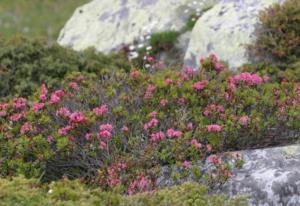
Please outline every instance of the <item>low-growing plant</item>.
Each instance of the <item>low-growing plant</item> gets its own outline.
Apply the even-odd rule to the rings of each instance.
[[[198,206],[204,206],[208,205],[215,206],[247,206],[246,198],[237,196],[237,197],[231,199],[224,195],[210,195],[207,188],[196,183],[187,183],[181,186],[166,188],[168,189],[159,190],[152,193],[143,193],[131,196],[120,195],[114,192],[104,192],[96,188],[89,188],[78,181],[70,181],[66,179],[41,186],[36,179],[30,179],[30,180],[19,177],[10,180],[4,179],[0,179],[0,206],[29,206],[71,206],[75,205],[84,206],[139,206],[143,205],[152,206],[157,206],[172,205],[177,206],[181,205]]]
[[[79,178],[108,190],[116,188],[129,194],[151,190],[159,187],[156,181],[159,175],[160,167],[178,165],[183,168],[183,177],[194,171],[187,170],[197,161],[205,161],[207,157],[213,168],[205,175],[211,187],[224,183],[232,175],[231,170],[235,165],[240,165],[241,161],[239,157],[232,157],[238,162],[233,165],[214,154],[221,152],[269,146],[294,142],[300,133],[300,105],[300,85],[292,82],[271,83],[267,75],[263,76],[249,73],[231,74],[214,54],[209,57],[201,60],[203,70],[197,71],[187,68],[182,71],[176,71],[168,69],[148,72],[132,70],[130,74],[122,71],[103,70],[97,75],[82,76],[79,72],[68,77],[69,82],[64,89],[49,92],[45,83],[35,95],[29,98],[14,98],[0,105],[0,173],[2,177],[23,174],[27,177],[40,177],[44,182],[67,177],[71,179]]]

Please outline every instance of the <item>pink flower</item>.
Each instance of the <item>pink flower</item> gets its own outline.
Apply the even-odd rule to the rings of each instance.
[[[85,136],[86,141],[87,140],[90,140],[92,138],[92,134],[91,133],[87,133]]]
[[[56,116],[59,116],[68,117],[72,114],[71,113],[68,108],[64,107],[60,108],[60,109],[56,111]]]
[[[100,143],[99,146],[99,147],[101,150],[106,149],[104,148],[108,145],[103,141],[98,142]]]
[[[193,123],[188,123],[187,128],[187,129],[192,130],[193,128]]]
[[[29,122],[27,122],[23,124],[20,130],[21,134],[25,134],[25,133],[29,132],[30,128],[30,126]]]
[[[192,87],[194,90],[200,91],[204,89],[207,85],[209,82],[206,80],[204,80],[193,84]]]
[[[263,77],[262,79],[259,75],[255,74],[251,74],[247,72],[245,72],[234,76],[230,78],[229,77],[229,82],[234,84],[239,82],[243,82],[250,86],[259,85],[263,83],[264,82]]]
[[[0,117],[4,117],[8,114],[7,113],[6,111],[0,111]]]
[[[239,123],[243,126],[247,126],[249,122],[250,118],[247,116],[242,116],[241,118],[240,116]]]
[[[207,146],[206,144],[207,151],[210,152],[212,151],[212,146],[213,145],[209,144]]]
[[[110,132],[106,130],[102,130],[104,131],[100,131],[99,134],[101,137],[108,138],[111,136],[111,132]]]
[[[78,84],[75,82],[70,82],[69,85],[71,89],[76,90],[78,89]]]
[[[189,165],[189,162],[185,160],[181,165],[183,167],[181,168],[188,169]]]
[[[182,133],[181,131],[177,131],[172,128],[170,129],[168,129],[167,132],[167,136],[170,138],[177,138],[181,137]]]
[[[23,112],[19,113],[16,113],[10,116],[10,120],[14,122],[16,122],[23,118],[25,115],[25,113]]]
[[[147,88],[145,93],[144,98],[148,100],[151,99],[152,99],[153,95],[153,93],[156,88],[153,84],[149,84]]]
[[[209,133],[215,132],[219,132],[222,131],[222,127],[220,125],[214,124],[213,125],[209,125],[208,124],[207,129]]]
[[[84,116],[82,112],[77,112],[79,111],[72,113],[69,115],[69,124],[74,124],[74,123],[76,124],[83,123],[87,121],[86,117]]]
[[[144,125],[144,130],[148,130],[149,129],[157,126],[159,122],[156,118],[152,118],[150,121],[145,124]]]
[[[185,98],[180,98],[177,100],[177,104],[182,106],[183,105],[185,104]]]
[[[173,80],[171,79],[166,79],[165,82],[167,85],[171,85],[173,82]]]
[[[45,84],[42,84],[41,89],[40,100],[45,101],[46,101],[48,92],[48,90]]]
[[[52,94],[49,102],[51,105],[56,104],[60,101],[60,96],[59,98],[56,94]]]
[[[216,155],[211,155],[208,157],[208,161],[216,165],[217,165],[221,164],[221,162],[217,157]]]
[[[165,138],[165,134],[161,131],[156,133],[151,134],[151,139],[149,139],[153,142],[156,142],[164,139]]]
[[[67,135],[70,131],[74,129],[74,127],[70,125],[67,126],[62,128],[61,127],[58,131],[59,135],[63,136]]]
[[[13,107],[16,109],[20,110],[24,110],[26,108],[26,104],[27,100],[24,98],[14,98],[13,101]]]
[[[102,105],[102,106],[94,108],[93,111],[94,114],[98,116],[102,116],[104,114],[108,112],[108,108],[107,105]]]
[[[139,175],[141,176],[138,176],[136,180],[135,180],[129,185],[128,192],[129,195],[133,195],[138,192],[145,192],[149,190],[151,185],[151,181],[144,177],[145,176]]]
[[[155,59],[151,56],[147,56],[146,59],[148,63],[152,63],[154,60]]]
[[[160,102],[160,105],[164,107],[168,104],[168,100],[164,99],[163,98]]]
[[[198,149],[202,148],[202,144],[197,141],[196,139],[192,139],[191,144],[193,145]]]
[[[268,75],[264,75],[263,78],[263,82],[265,82],[265,83],[269,81],[270,77]]]
[[[113,130],[113,126],[110,124],[103,124],[99,126],[99,130],[102,131],[106,130],[110,132]]]
[[[123,126],[121,129],[122,132],[124,133],[128,133],[129,130],[127,126]]]
[[[49,135],[47,138],[48,143],[52,143],[54,140],[53,136]]]
[[[33,103],[32,107],[32,111],[36,112],[43,109],[45,105],[44,103],[35,103],[37,102]]]

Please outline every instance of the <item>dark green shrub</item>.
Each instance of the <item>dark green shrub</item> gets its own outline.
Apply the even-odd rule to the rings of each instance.
[[[260,14],[260,23],[256,29],[256,33],[257,39],[254,45],[250,46],[250,50],[257,59],[261,60],[270,60],[276,63],[283,70],[287,69],[286,65],[294,62],[299,60],[300,56],[300,0],[286,0],[282,5],[276,4],[267,9]]]
[[[177,41],[178,35],[179,37],[179,32],[173,31],[165,31],[167,32],[153,33],[155,34],[151,35],[150,44],[153,48],[153,53],[156,54],[157,54],[163,51],[168,51],[172,50],[175,46]]]
[[[41,83],[46,83],[49,88],[55,88],[61,85],[66,75],[72,72],[79,71],[85,73],[93,73],[97,74],[101,69],[124,69],[128,71],[131,67],[124,56],[115,54],[108,56],[99,53],[95,53],[92,49],[84,52],[77,52],[60,46],[56,44],[48,45],[45,41],[37,40],[29,40],[21,37],[17,37],[9,41],[0,41],[0,98],[5,96],[20,95],[24,96],[31,95]]]

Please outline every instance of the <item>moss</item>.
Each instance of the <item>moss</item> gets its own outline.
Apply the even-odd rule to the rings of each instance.
[[[113,192],[109,193],[100,191],[98,188],[88,187],[82,184],[78,181],[74,181],[64,180],[45,185],[39,185],[35,179],[25,179],[21,177],[17,177],[10,180],[4,179],[0,179],[0,205],[7,206],[60,206],[70,206],[74,205],[83,206],[102,206],[106,205],[113,206],[159,206],[170,205],[179,206],[187,205],[204,206],[208,205],[215,206],[243,206],[247,205],[245,198],[241,197],[237,197],[231,200],[224,195],[209,195],[207,188],[196,183],[187,183],[180,186],[176,186],[160,190],[153,193],[143,193],[132,196],[123,196]]]

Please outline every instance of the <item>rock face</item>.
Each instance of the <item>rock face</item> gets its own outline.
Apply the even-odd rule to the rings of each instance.
[[[123,44],[131,44],[136,39],[149,33],[173,30],[178,31],[186,24],[188,16],[184,11],[188,5],[195,2],[195,7],[207,6],[217,1],[218,0],[198,0],[194,1],[188,0],[94,0],[89,3],[77,9],[74,14],[64,27],[60,34],[58,41],[61,45],[70,47],[76,50],[82,50],[90,47],[94,47],[99,51],[106,53],[108,53],[115,49],[119,49]]]
[[[275,3],[281,3],[285,0],[222,0],[210,10],[203,15],[197,22],[192,33],[184,64],[195,68],[199,68],[199,58],[208,56],[212,52],[216,54],[219,58],[228,62],[230,67],[231,68],[235,69],[245,63],[249,62],[246,50],[244,45],[251,43],[255,38],[254,34],[255,26],[258,22],[258,15],[260,11]]]
[[[226,184],[222,186],[218,192],[227,194],[231,197],[238,195],[248,196],[249,206],[300,206],[300,145],[293,145],[291,146],[280,147],[243,151],[239,152],[242,156],[245,163],[241,169],[234,169],[234,175]],[[164,168],[161,171],[161,178],[158,179],[157,184],[163,187],[182,183],[182,180],[174,181],[171,176],[173,171],[178,171],[178,168],[174,167],[170,169]],[[207,163],[204,164],[199,162],[199,166],[204,170],[209,169],[210,165]],[[188,177],[188,181],[197,181],[192,177]]]

